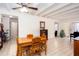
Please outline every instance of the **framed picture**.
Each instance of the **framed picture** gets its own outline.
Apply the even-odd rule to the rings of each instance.
[[[45,29],[45,22],[44,21],[40,21],[40,29]]]

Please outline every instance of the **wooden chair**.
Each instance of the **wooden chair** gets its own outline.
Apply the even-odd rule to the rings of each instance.
[[[37,55],[35,54],[41,55],[41,38],[40,37],[36,37],[32,39],[32,47],[31,45],[29,52],[31,53],[28,55],[32,56],[33,55]]]
[[[27,47],[25,46],[21,46],[18,41],[18,39],[16,39],[17,45],[17,54],[15,55],[20,56],[25,56],[27,52],[29,49],[28,45]]]
[[[42,33],[41,37],[43,38],[47,38],[46,37],[45,33]]]
[[[19,44],[18,39],[16,39],[17,47],[17,51],[16,56],[21,56],[22,53],[20,52],[21,50]]]
[[[42,41],[41,42],[41,51],[45,51],[45,55],[47,55],[47,40],[45,35],[43,34],[41,37],[41,38],[46,40]]]
[[[33,38],[33,34],[28,34],[27,37],[28,39],[32,39]]]

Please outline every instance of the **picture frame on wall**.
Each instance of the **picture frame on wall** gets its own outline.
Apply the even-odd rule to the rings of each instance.
[[[40,21],[40,27],[41,31],[43,29],[45,29],[45,22],[44,21]]]

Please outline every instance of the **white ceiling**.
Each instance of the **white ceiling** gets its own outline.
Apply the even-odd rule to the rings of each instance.
[[[38,11],[30,10],[29,11],[30,14],[36,15],[49,18],[54,19],[62,19],[60,20],[66,19],[64,20],[69,19],[67,20],[72,19],[78,19],[79,17],[79,3],[34,3],[30,5],[33,6],[34,6],[38,8]],[[20,6],[14,3],[0,3],[0,9],[5,9],[9,11],[13,10],[12,9],[12,8]],[[13,11],[15,11],[14,9]]]

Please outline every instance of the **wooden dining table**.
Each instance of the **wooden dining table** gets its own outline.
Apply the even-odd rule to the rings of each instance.
[[[32,39],[24,38],[18,38],[17,41],[17,56],[22,56],[22,47],[26,47],[32,45],[32,41],[33,37]],[[45,41],[47,39],[45,38],[41,38],[41,41]]]

